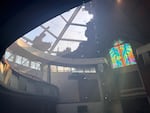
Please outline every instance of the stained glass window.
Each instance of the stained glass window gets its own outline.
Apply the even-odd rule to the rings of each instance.
[[[114,47],[110,49],[109,53],[111,58],[112,63],[112,67],[115,68],[123,67],[126,66],[136,64],[135,58],[133,53],[131,45],[128,43],[124,43],[123,45],[123,42],[119,40],[120,41],[117,41],[114,45]]]

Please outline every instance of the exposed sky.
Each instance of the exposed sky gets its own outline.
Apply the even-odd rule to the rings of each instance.
[[[82,41],[87,41],[88,38],[85,36],[85,32],[87,28],[86,25],[93,17],[93,15],[91,14],[86,10],[84,5],[72,9],[67,12],[64,13],[44,23],[23,36],[23,38],[34,45],[33,40],[37,37],[42,33],[44,33],[45,34],[43,38],[41,43],[46,42],[51,44],[50,48],[47,49],[49,50],[44,50],[53,55],[54,52],[62,52],[66,50],[66,48],[71,48],[71,51],[73,51],[77,49]],[[53,48],[52,50],[50,49]],[[74,15],[76,16],[73,16]],[[49,51],[50,50],[52,51]]]

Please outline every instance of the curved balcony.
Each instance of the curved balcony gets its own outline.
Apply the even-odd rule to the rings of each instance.
[[[0,73],[0,101],[1,99],[0,106],[0,111],[4,113],[44,113],[48,113],[53,112],[51,113],[56,113],[56,107],[58,99],[58,88],[55,86],[51,84],[50,84],[35,80],[25,77],[17,72],[13,70],[9,69],[7,73],[4,74]],[[7,81],[6,79],[7,77]]]
[[[45,96],[55,98],[57,99],[58,97],[58,88],[55,86],[54,85],[39,81],[28,78],[24,76],[13,70],[12,70],[11,74],[12,73],[10,78],[7,84],[5,83],[4,82],[4,75],[2,74],[0,74],[0,86],[9,90],[14,91],[17,93],[21,93],[29,95],[40,96]]]
[[[20,53],[22,56],[27,57],[31,57],[29,58],[35,59],[35,58],[42,62],[47,62],[45,63],[50,62],[55,64],[58,63],[56,64],[71,65],[93,65],[98,64],[107,63],[106,59],[104,57],[98,58],[75,58],[77,59],[70,58],[66,58],[57,56],[53,56],[49,54],[44,54],[43,51],[41,51],[37,49],[36,49],[29,45],[21,39],[19,39],[15,42],[17,43],[15,43],[10,46],[10,50],[15,51],[13,52]]]

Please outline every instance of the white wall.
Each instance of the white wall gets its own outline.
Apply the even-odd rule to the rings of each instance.
[[[57,86],[59,89],[60,99],[59,97],[61,103],[62,102],[79,102],[79,96],[78,91],[79,93],[78,86],[78,81],[76,80],[69,80],[68,78],[70,74],[71,76],[71,73],[64,72],[60,73],[62,72],[57,73],[57,72],[55,73],[51,73],[51,83]]]
[[[89,112],[87,113],[102,113],[103,109],[103,106],[102,101],[98,102],[93,102],[81,103],[80,100],[79,91],[78,80],[75,80],[69,79],[69,77],[71,74],[71,72],[52,72],[51,75],[51,83],[55,85],[59,88],[60,100],[58,105],[57,108],[58,113],[77,113],[77,107],[80,105],[86,105],[88,106],[88,110]],[[97,75],[95,74],[85,74],[88,79],[97,79]]]

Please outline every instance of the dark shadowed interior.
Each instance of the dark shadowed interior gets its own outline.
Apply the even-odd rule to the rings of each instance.
[[[1,36],[0,46],[0,113],[150,113],[150,28],[150,0],[57,0],[12,0],[2,0],[0,3],[0,12],[1,16],[0,21],[0,38]]]

